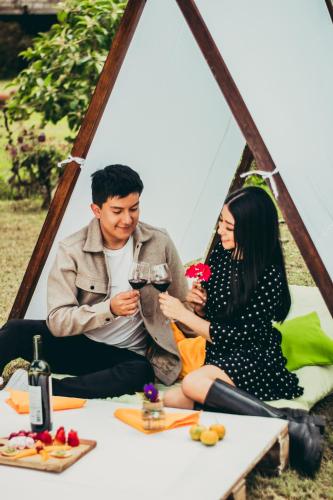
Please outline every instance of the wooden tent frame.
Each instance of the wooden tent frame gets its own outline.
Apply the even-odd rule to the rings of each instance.
[[[271,172],[276,168],[269,151],[263,140],[251,115],[196,5],[194,0],[175,0],[179,7],[227,103],[245,138],[247,145],[232,184],[232,190],[241,185],[238,174],[248,169],[253,157],[259,169]],[[147,0],[129,0],[119,28],[113,42],[88,109],[72,149],[71,156],[86,158],[89,149],[120,70]],[[14,318],[24,317],[35,289],[81,170],[79,165],[73,161],[67,167],[60,181],[18,292],[9,317]],[[279,173],[275,173],[275,178],[279,193],[279,207],[309,270],[323,297],[332,316],[333,316],[333,283],[293,201]],[[330,14],[333,21],[333,10],[331,0],[325,0]]]

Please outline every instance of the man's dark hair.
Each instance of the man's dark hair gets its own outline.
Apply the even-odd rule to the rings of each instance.
[[[92,199],[94,203],[101,207],[106,200],[110,197],[118,197],[123,198],[132,193],[137,193],[141,194],[143,190],[143,184],[139,175],[139,174],[129,167],[124,165],[116,164],[107,166],[95,172],[91,175],[92,179]]]

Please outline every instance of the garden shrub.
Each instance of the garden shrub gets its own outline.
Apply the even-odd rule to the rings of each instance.
[[[52,190],[57,183],[62,171],[58,167],[58,162],[63,159],[65,146],[61,148],[48,139],[43,131],[33,126],[29,129],[21,129],[14,139],[12,135],[6,148],[12,160],[11,174],[8,180],[8,184],[10,189],[12,199],[22,199],[37,196],[41,196],[43,201],[42,208],[47,208],[51,202]]]

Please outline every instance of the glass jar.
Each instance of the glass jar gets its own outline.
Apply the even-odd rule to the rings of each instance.
[[[145,430],[163,430],[165,427],[165,415],[163,401],[151,402],[147,400],[143,400],[142,413],[143,426]]]

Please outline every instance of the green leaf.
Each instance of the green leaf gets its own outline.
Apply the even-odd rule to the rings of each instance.
[[[59,12],[58,11],[57,18],[60,23],[64,23],[67,19],[68,15],[68,11],[67,13],[65,10],[63,10]]]
[[[18,120],[23,114],[28,115],[35,111],[40,112],[42,121],[50,120],[55,123],[67,116],[69,125],[72,130],[77,130],[85,113],[91,94],[103,65],[114,35],[121,19],[126,3],[118,0],[64,0],[63,9],[58,14],[58,24],[54,24],[49,32],[39,35],[35,38],[32,46],[22,53],[30,63],[29,67],[21,72],[14,82],[17,91],[8,108],[9,119]]]

